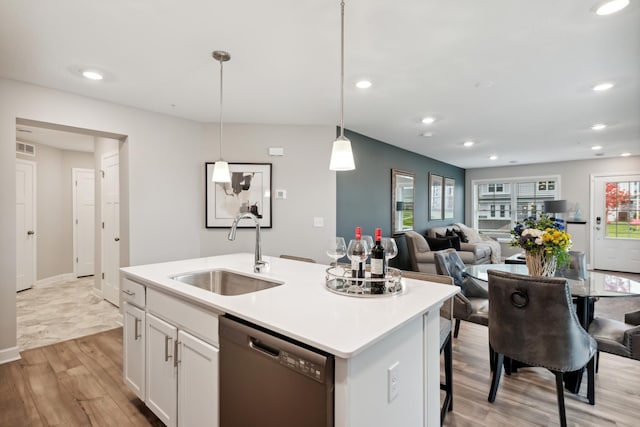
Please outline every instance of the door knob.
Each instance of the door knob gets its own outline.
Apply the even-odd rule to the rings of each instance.
[[[119,236],[118,238],[117,236],[114,240],[117,242],[120,240]]]
[[[28,230],[30,231],[27,231],[27,235],[34,235],[35,233],[36,232],[32,230]]]

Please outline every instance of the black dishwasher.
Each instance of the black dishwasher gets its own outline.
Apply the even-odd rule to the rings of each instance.
[[[334,360],[333,356],[240,319],[227,315],[220,318],[220,427],[332,427],[334,423]]]

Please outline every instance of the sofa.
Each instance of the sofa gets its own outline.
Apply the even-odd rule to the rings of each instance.
[[[410,262],[413,270],[428,273],[436,274],[436,270],[434,256],[434,251],[445,249],[441,246],[431,248],[426,238],[443,240],[447,237],[456,237],[450,236],[446,236],[448,230],[456,231],[457,233],[464,232],[459,225],[451,225],[444,227],[437,227],[427,230],[426,237],[412,230],[405,232],[405,235]],[[465,265],[484,264],[500,261],[500,247],[499,243],[487,237],[482,236],[467,229],[470,238],[470,242],[459,242],[459,250],[456,246],[455,248]],[[431,241],[433,246],[434,240]]]

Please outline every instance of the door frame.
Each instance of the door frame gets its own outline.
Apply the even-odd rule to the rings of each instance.
[[[594,220],[596,208],[595,204],[596,194],[595,196],[596,188],[595,183],[597,179],[603,178],[639,175],[640,171],[622,171],[618,172],[594,173],[590,174],[590,190],[589,195],[590,199],[589,204],[589,216],[587,220],[589,236],[589,251],[590,249],[588,264],[589,268],[595,268],[595,255],[596,234],[594,229],[596,225]],[[605,227],[606,225],[606,218],[605,220]]]
[[[33,226],[34,230],[37,223],[37,162],[35,161],[18,158],[16,158],[16,164],[19,163],[25,164],[31,166],[32,170],[33,189],[32,200],[32,209]],[[37,231],[33,236],[33,245],[32,254],[33,264],[32,269],[33,281],[32,286],[36,283],[37,279]],[[17,283],[15,285],[17,290]],[[16,240],[18,237],[16,235]]]

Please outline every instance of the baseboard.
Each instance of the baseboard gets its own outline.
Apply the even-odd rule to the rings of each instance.
[[[34,283],[34,286],[44,286],[63,281],[75,280],[75,276],[74,273],[64,273],[66,274],[62,274],[42,279],[39,280]]]
[[[103,296],[102,290],[94,287],[93,290],[93,295],[100,299],[104,299]]]
[[[16,346],[17,347],[12,347],[5,349],[0,350],[0,365],[6,363],[21,359],[18,347]]]

